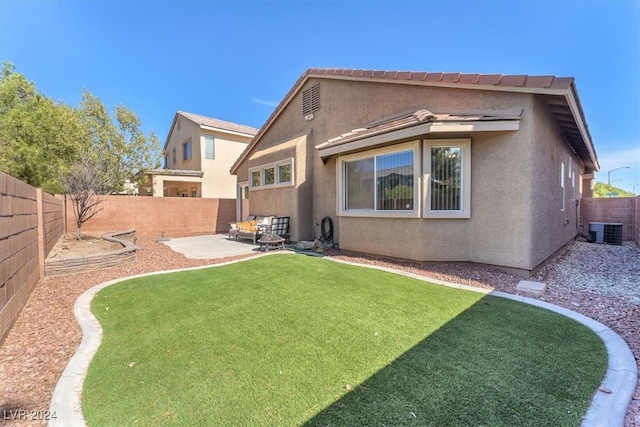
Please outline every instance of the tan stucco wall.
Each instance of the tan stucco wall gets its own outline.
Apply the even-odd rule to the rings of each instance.
[[[304,181],[298,181],[300,162],[296,162],[296,192],[286,193],[280,189],[251,191],[251,210],[276,209],[286,199],[296,200],[287,206],[288,214],[297,219],[298,229],[293,241],[311,239],[313,226],[329,215],[334,221],[334,240],[344,249],[423,261],[470,261],[528,270],[535,267],[571,237],[572,223],[566,227],[562,221],[573,212],[567,203],[568,212],[553,213],[552,204],[559,199],[558,177],[560,165],[558,159],[567,154],[566,148],[556,148],[560,136],[535,96],[529,94],[411,86],[337,80],[333,81],[321,80],[321,109],[314,113],[313,121],[305,121],[302,116],[302,89],[263,136],[258,150],[283,142],[295,134],[307,133],[307,168]],[[519,131],[447,135],[447,138],[471,138],[471,219],[384,218],[338,217],[336,202],[336,172],[337,156],[330,157],[324,165],[314,146],[339,135],[377,120],[420,108],[441,112],[448,111],[523,108]],[[248,165],[246,160],[238,170],[240,179],[248,179]],[[542,236],[549,221],[554,221],[552,233],[560,231],[556,236]],[[312,79],[307,81],[303,90],[317,82]],[[443,138],[442,135],[425,135],[424,138]],[[538,208],[542,202],[542,218]]]
[[[196,170],[203,170],[203,177],[196,180],[202,183],[197,197],[212,198],[236,198],[236,176],[230,174],[229,169],[246,147],[252,137],[219,131],[199,128],[200,126],[185,118],[180,116],[180,130],[176,124],[173,128],[165,150],[170,159],[169,169]],[[214,135],[214,159],[205,159],[205,134]],[[192,146],[192,156],[190,160],[182,161],[183,143],[190,139]],[[154,195],[159,197],[163,195],[161,184],[155,183],[154,188]],[[176,151],[176,161],[174,164],[172,156],[174,147]],[[180,179],[186,182],[190,182],[194,179]],[[159,180],[172,180],[171,176]],[[158,186],[161,191],[157,192]]]
[[[235,175],[231,175],[229,171],[232,164],[237,160],[239,156],[246,147],[251,138],[236,136],[231,136],[222,132],[204,131],[200,137],[197,151],[203,173],[202,197],[207,198],[235,198],[237,190],[237,180]],[[214,136],[214,159],[205,159],[205,134],[210,134]]]
[[[531,200],[533,205],[531,222],[532,236],[531,243],[532,247],[530,265],[537,266],[578,234],[580,187],[580,177],[585,171],[584,165],[580,162],[571,149],[558,132],[556,125],[541,102],[536,99],[534,109],[537,119],[535,128],[532,148],[533,152],[532,196]],[[565,162],[565,209],[561,211],[561,189],[560,185],[561,167],[561,162]],[[568,174],[568,158],[575,169],[576,199],[573,198],[572,184]]]

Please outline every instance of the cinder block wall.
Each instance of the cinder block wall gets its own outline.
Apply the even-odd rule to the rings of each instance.
[[[638,197],[634,198],[627,197],[627,198],[615,197],[617,198],[581,198],[581,215],[580,222],[584,227],[584,233],[588,232],[590,222],[622,223],[622,237],[623,241],[635,241],[638,243],[639,212],[637,208],[639,204]]]
[[[194,235],[227,232],[229,228],[229,222],[234,222],[236,214],[236,199],[135,197],[129,196],[107,196],[99,206],[102,210],[82,225],[82,232],[99,232],[120,231],[135,229],[137,235],[144,235],[158,238],[164,230],[165,237],[181,237]],[[75,233],[76,226],[71,199],[67,195],[66,201],[67,233]],[[63,200],[65,196],[55,196]]]
[[[63,233],[64,218],[62,212],[62,203],[51,196],[23,182],[0,172],[0,343],[2,342],[39,279],[43,273],[45,257]]]

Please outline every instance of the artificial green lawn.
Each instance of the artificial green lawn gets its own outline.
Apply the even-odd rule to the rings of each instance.
[[[368,425],[499,426],[528,425],[577,426],[605,372],[607,359],[603,342],[588,328],[563,316],[518,302],[432,284],[398,275],[306,256],[276,255],[218,267],[134,279],[102,289],[92,301],[92,309],[104,329],[104,340],[90,366],[83,390],[83,411],[89,425],[191,425],[214,426],[245,425]]]

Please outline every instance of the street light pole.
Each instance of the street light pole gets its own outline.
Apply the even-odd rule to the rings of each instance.
[[[624,167],[619,167],[612,170],[608,171],[608,185],[612,184],[611,183],[610,177],[611,173],[617,170],[622,169],[630,169],[629,165]]]

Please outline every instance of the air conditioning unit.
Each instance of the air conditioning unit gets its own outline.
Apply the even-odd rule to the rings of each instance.
[[[591,222],[589,225],[589,229],[590,239],[596,243],[601,244],[622,245],[622,223],[613,223]]]

